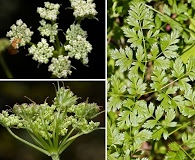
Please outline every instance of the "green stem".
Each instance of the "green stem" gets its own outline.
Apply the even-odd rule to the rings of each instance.
[[[60,160],[59,154],[58,153],[54,153],[56,154],[51,155],[52,159],[53,160]]]
[[[187,126],[189,126],[187,125],[191,123],[189,122],[185,124],[175,129],[175,130],[168,134],[170,136],[171,135],[182,128]]]
[[[55,49],[59,50],[60,48],[60,43],[58,35],[56,35],[56,46],[57,48]]]
[[[61,143],[60,144],[59,149],[58,147],[59,151],[60,151],[62,147],[66,144],[66,141],[74,130],[74,128],[72,128],[72,130],[63,138]]]
[[[72,140],[67,143],[59,150],[59,154],[61,154],[72,142],[76,139],[74,139]]]
[[[102,111],[91,117],[89,118],[92,119],[105,112],[105,110]]]
[[[50,153],[43,149],[25,140],[21,138],[12,132],[10,128],[6,127],[6,128],[11,135],[18,140],[30,146],[35,149],[36,149],[41,152],[49,156],[50,156]]]
[[[194,159],[184,150],[186,149],[184,149],[180,146],[179,146],[182,151],[192,160]]]
[[[13,76],[8,67],[5,61],[1,52],[0,53],[0,63],[7,77],[11,79],[13,78]]]

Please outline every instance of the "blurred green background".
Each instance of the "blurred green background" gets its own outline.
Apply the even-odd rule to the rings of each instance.
[[[20,104],[23,103],[31,103],[25,96],[29,98],[39,104],[44,102],[47,97],[47,103],[51,104],[53,99],[55,96],[55,89],[54,85],[57,86],[57,82],[51,81],[35,81],[33,82],[29,81],[21,82],[0,82],[0,110],[5,110],[12,106],[16,103]],[[61,160],[105,160],[105,130],[99,130],[87,135],[82,136],[73,142],[61,156]],[[50,160],[50,157],[47,156],[19,141],[12,137],[4,127],[0,126],[0,160]],[[86,82],[82,81],[78,82],[77,81],[71,82],[65,82],[59,82],[61,86],[69,87],[78,97],[82,97],[77,102],[82,102],[89,98],[89,103],[95,102],[100,106],[102,110],[105,110],[105,81],[94,82],[96,81]],[[103,127],[105,126],[105,114],[103,113],[94,119],[95,121],[99,121],[101,122],[100,126]],[[15,130],[13,131],[20,136],[28,140],[29,138],[25,131]]]

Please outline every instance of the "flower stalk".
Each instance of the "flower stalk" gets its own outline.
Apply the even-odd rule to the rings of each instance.
[[[93,122],[92,119],[100,113],[100,108],[97,104],[85,102],[81,103],[77,103],[78,98],[70,89],[66,89],[58,85],[58,90],[51,106],[45,102],[42,104],[37,104],[34,102],[30,104],[15,104],[11,111],[3,111],[0,114],[0,124],[6,128],[10,134],[18,140],[39,151],[49,156],[54,160],[60,160],[60,154],[76,139],[82,135],[91,133],[99,128],[99,122]],[[22,129],[26,130],[27,132],[35,142],[34,144],[29,142],[18,136],[13,132],[12,132],[11,128]]]

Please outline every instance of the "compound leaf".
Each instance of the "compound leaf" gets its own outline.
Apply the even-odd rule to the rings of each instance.
[[[126,49],[119,48],[121,49],[119,50],[116,49],[111,51],[111,56],[115,61],[116,59],[116,61],[115,65],[120,67],[120,71],[123,72],[127,70],[131,67],[132,62],[132,58],[133,54],[132,49],[128,47],[124,48]]]

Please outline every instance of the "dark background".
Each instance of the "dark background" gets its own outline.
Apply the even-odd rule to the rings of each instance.
[[[22,103],[31,103],[28,99],[23,96],[26,96],[38,104],[44,103],[44,102],[47,97],[47,101],[50,105],[55,95],[55,88],[53,84],[57,85],[57,82],[29,82],[0,82],[0,112],[7,109],[11,107],[12,108],[15,103],[21,104]],[[65,150],[61,156],[61,160],[105,160],[105,130],[98,130],[86,135],[84,135],[78,138]],[[51,160],[51,158],[36,150],[17,140],[9,134],[5,128],[0,125],[0,160]],[[76,96],[83,98],[78,101],[82,102],[89,98],[89,104],[94,102],[101,106],[101,110],[105,110],[105,82],[63,82],[65,87],[69,87],[73,91]],[[105,128],[105,114],[103,113],[94,119],[94,121],[100,121],[100,126]],[[21,137],[28,139],[28,135],[25,131],[21,130],[12,130],[16,133]],[[63,85],[60,81],[61,87]]]
[[[76,69],[72,69],[72,75],[67,78],[74,78],[97,79],[105,79],[105,1],[93,0],[96,4],[96,10],[98,11],[98,15],[96,17],[100,20],[90,19],[92,20],[86,19],[80,24],[82,28],[87,31],[88,35],[87,40],[92,44],[93,48],[92,52],[88,54],[89,60],[88,67],[84,66],[80,61],[72,59],[71,63]],[[10,30],[10,26],[16,23],[16,20],[22,19],[24,23],[34,31],[32,38],[32,42],[37,43],[41,38],[37,29],[39,26],[39,22],[41,19],[39,15],[36,11],[38,7],[44,7],[44,0],[0,0],[0,38],[5,37],[7,32]],[[36,61],[32,60],[32,56],[26,56],[27,52],[27,46],[25,50],[22,46],[17,55],[11,55],[7,52],[3,53],[3,55],[15,79],[16,78],[32,78],[30,79],[39,78],[51,78],[51,72],[48,72],[48,64],[42,64],[38,69],[38,64]],[[65,10],[66,7],[70,7],[70,2],[67,0],[50,0],[49,2],[57,3],[61,4],[60,11],[57,22],[59,23],[59,29],[61,29],[65,32],[74,21],[74,18],[72,14],[74,10],[67,9]],[[0,78],[7,78],[3,71],[0,66]],[[62,32],[58,32],[61,34],[59,36],[61,41],[64,42],[64,36]]]

